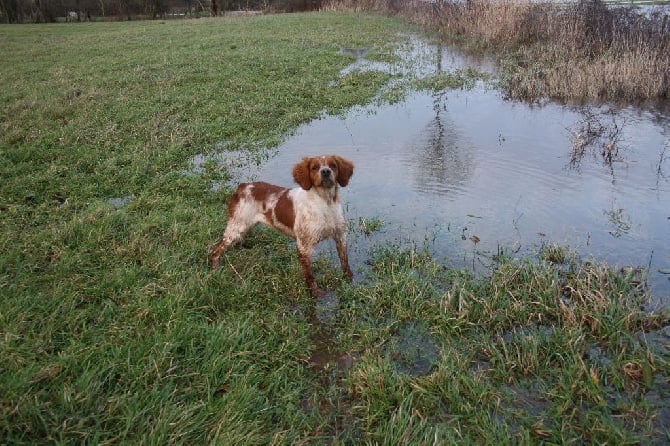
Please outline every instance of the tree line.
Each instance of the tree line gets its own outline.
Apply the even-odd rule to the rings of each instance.
[[[48,23],[62,21],[121,20],[169,18],[170,17],[194,17],[223,15],[226,11],[249,10],[294,11],[319,9],[321,0],[0,0],[0,23]]]

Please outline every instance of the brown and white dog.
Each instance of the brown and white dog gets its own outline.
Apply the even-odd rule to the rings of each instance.
[[[311,266],[311,258],[315,245],[324,239],[334,238],[342,269],[346,277],[351,279],[352,273],[348,261],[346,242],[346,224],[338,191],[338,185],[343,187],[347,185],[353,173],[354,167],[350,161],[335,155],[302,158],[293,168],[293,178],[301,186],[290,189],[262,182],[241,183],[228,203],[228,222],[220,242],[214,247],[210,260],[212,269],[218,268],[220,255],[227,248],[241,239],[247,231],[258,223],[262,223],[296,239],[298,255],[305,281],[313,297],[321,297],[326,293],[316,286]]]

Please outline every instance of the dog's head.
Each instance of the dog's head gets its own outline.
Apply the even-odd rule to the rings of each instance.
[[[303,189],[308,190],[314,187],[320,187],[329,188],[334,187],[338,184],[343,187],[347,185],[350,179],[353,174],[354,166],[352,162],[336,155],[325,155],[314,157],[305,157],[293,167],[293,175],[294,179]]]

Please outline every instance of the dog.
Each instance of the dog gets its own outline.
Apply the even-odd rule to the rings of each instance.
[[[218,269],[221,252],[241,240],[245,233],[257,224],[262,223],[296,239],[298,257],[305,282],[313,297],[322,297],[327,293],[317,286],[312,272],[311,261],[313,250],[316,244],[328,238],[334,238],[343,274],[350,280],[353,276],[348,260],[346,241],[346,225],[339,194],[339,187],[347,186],[354,170],[353,162],[336,155],[325,155],[313,157],[306,157],[293,166],[292,175],[299,187],[287,188],[262,182],[241,183],[228,203],[228,220],[223,236],[213,249],[210,260],[212,270]]]

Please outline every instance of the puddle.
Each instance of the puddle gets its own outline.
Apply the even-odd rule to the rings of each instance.
[[[308,359],[309,367],[321,375],[325,372],[330,381],[342,379],[343,374],[353,366],[355,360],[353,354],[341,350],[334,339],[333,328],[333,324],[339,310],[339,299],[335,292],[329,292],[325,297],[316,300],[311,312],[308,316],[312,325],[312,333],[313,349]]]
[[[229,180],[228,184],[232,185],[244,179],[244,181],[255,181],[257,178],[257,173],[260,166],[268,161],[273,152],[265,150],[252,150],[246,149],[225,151],[226,143],[221,143],[218,148],[223,151],[207,154],[198,154],[191,158],[190,163],[191,169],[181,172],[186,175],[202,175],[211,171],[215,171],[225,169],[225,173]],[[218,191],[225,183],[218,181],[212,181],[211,186],[212,191]]]
[[[351,56],[354,60],[351,64],[340,71],[341,78],[354,71],[379,71],[390,74],[392,78],[389,88],[403,82],[409,82],[413,79],[420,79],[436,73],[453,72],[475,65],[481,72],[493,74],[497,71],[495,64],[490,60],[465,55],[459,52],[443,46],[439,46],[422,39],[415,35],[409,35],[395,52],[396,59],[391,62],[380,61],[366,57],[375,49],[371,47],[350,48],[339,46],[339,53]],[[331,85],[337,85],[336,81]]]
[[[314,336],[315,347],[308,359],[310,368],[318,374],[323,385],[326,386],[341,379],[348,370],[354,365],[355,359],[352,354],[345,352],[339,351],[333,343],[329,335],[322,336],[318,334]]]
[[[107,203],[111,204],[114,208],[119,209],[127,206],[135,197],[132,195],[125,195],[127,196],[119,197],[115,197],[107,199]]]
[[[306,395],[301,399],[300,406],[306,412],[318,412],[324,428],[332,431],[333,436],[346,432],[358,437],[356,425],[352,413],[352,407],[350,397],[344,389],[342,382],[348,372],[353,366],[356,359],[354,355],[341,349],[336,340],[333,323],[339,309],[339,298],[332,292],[323,298],[315,300],[313,305],[308,307],[304,315],[311,325],[311,352],[305,359],[309,368],[314,375],[321,388],[310,394]]]
[[[399,328],[397,334],[393,336],[387,348],[387,353],[389,354],[393,364],[398,371],[414,376],[420,376],[428,374],[439,357],[439,348],[428,328],[421,324],[413,323],[406,323]]]
[[[342,195],[347,217],[351,222],[375,221],[382,230],[364,232],[353,230],[350,238],[350,260],[355,271],[363,268],[372,247],[389,242],[425,243],[427,239],[436,258],[453,267],[476,267],[499,250],[517,255],[535,255],[539,247],[550,242],[567,246],[581,255],[618,266],[634,265],[649,271],[653,310],[670,304],[670,171],[670,114],[633,108],[573,107],[551,103],[541,105],[507,101],[498,92],[480,83],[470,90],[449,90],[435,94],[423,91],[411,93],[400,103],[355,108],[342,116],[327,116],[298,128],[265,162],[253,163],[250,171],[232,175],[232,182],[258,180],[292,186],[291,168],[300,157],[324,153],[337,153],[354,161],[357,171]],[[371,62],[372,69],[404,70],[414,64],[416,76],[471,67],[481,71],[494,72],[490,63],[468,58],[452,50],[411,37],[403,51],[408,60],[393,69]],[[334,251],[332,244],[323,243],[319,252],[331,255]],[[366,58],[362,55],[351,65],[366,66]],[[226,155],[218,162],[227,163]]]

